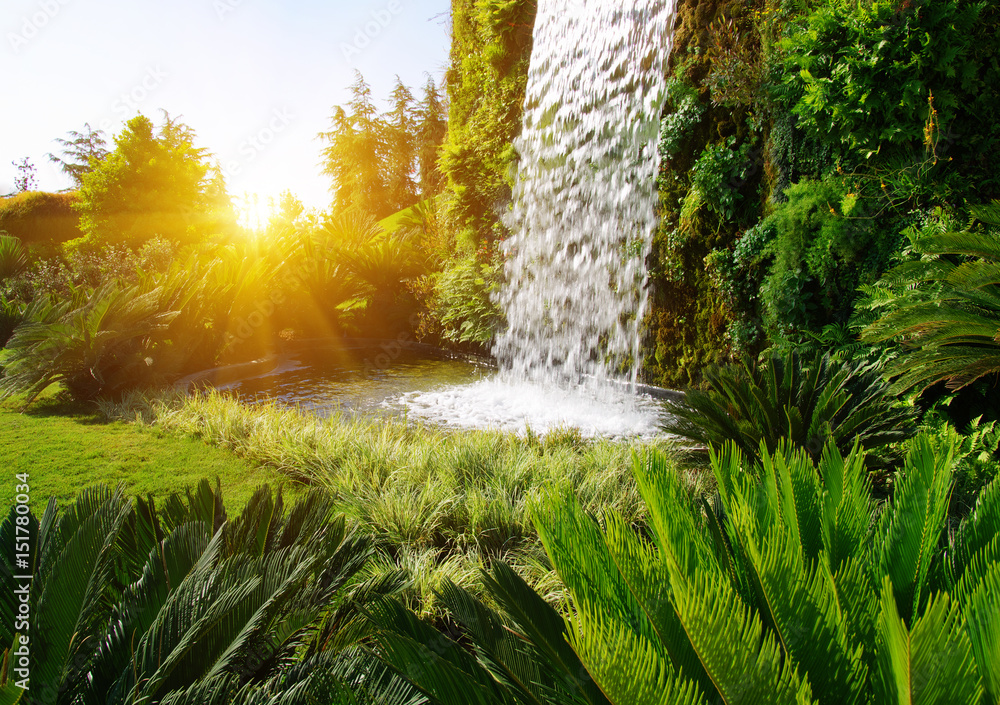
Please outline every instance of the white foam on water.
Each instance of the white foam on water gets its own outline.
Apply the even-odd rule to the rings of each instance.
[[[507,322],[493,349],[502,371],[496,378],[443,390],[409,393],[398,399],[412,417],[463,428],[494,428],[523,433],[529,427],[538,434],[558,428],[577,428],[585,436],[659,436],[660,409],[652,399],[633,393],[641,365],[642,325],[648,302],[646,262],[658,222],[655,183],[659,168],[658,140],[676,0],[539,0],[521,133],[515,144],[520,164],[510,213],[505,222],[512,234],[501,245],[506,258],[505,282],[495,299]]]
[[[519,163],[511,211],[505,222],[512,234],[501,244],[506,257],[505,282],[496,299],[507,325],[497,338],[494,353],[503,368],[520,378],[574,384],[583,378],[608,378],[634,383],[641,365],[642,325],[648,302],[646,262],[658,224],[656,182],[660,162],[657,148],[676,0],[541,0],[538,4],[521,135],[515,140]]]
[[[432,424],[465,429],[493,429],[523,435],[529,430],[540,435],[559,429],[577,429],[583,437],[648,438],[661,436],[662,409],[657,401],[646,395],[636,395],[627,388],[619,387],[582,385],[570,388],[562,385],[512,380],[498,376],[469,384],[430,392],[418,391],[405,394],[396,400],[406,411],[411,420],[418,419]]]

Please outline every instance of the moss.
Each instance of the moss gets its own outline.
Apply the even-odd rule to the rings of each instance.
[[[669,134],[663,137],[678,147],[662,162],[658,185],[661,220],[649,266],[652,291],[651,306],[645,322],[648,331],[644,376],[650,383],[673,387],[698,384],[704,367],[722,362],[733,356],[727,328],[731,316],[705,264],[713,251],[731,248],[743,231],[760,217],[770,190],[765,175],[774,171],[763,148],[767,134],[750,120],[751,105],[713,93],[711,86],[726,85],[719,71],[736,64],[734,56],[744,63],[760,63],[762,40],[746,17],[764,6],[764,2],[744,3],[725,1],[682,0],[678,4],[670,71],[697,93],[703,107],[699,121],[679,141]],[[715,211],[705,204],[720,197],[720,193],[699,194],[693,180],[698,174],[703,182],[720,182],[720,189],[729,189],[732,203]],[[724,42],[717,26],[731,17],[736,28]],[[727,146],[738,158],[718,159]],[[705,174],[715,164],[725,172]],[[665,115],[679,107],[667,103]]]
[[[461,249],[470,252],[487,242],[503,237],[499,214],[510,199],[514,170],[515,153],[511,145],[520,130],[532,41],[536,4],[533,0],[452,0],[453,42],[447,80],[450,104],[448,137],[442,149],[441,165],[447,179],[445,198],[445,226]]]

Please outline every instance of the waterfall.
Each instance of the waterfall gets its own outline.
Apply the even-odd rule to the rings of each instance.
[[[507,224],[512,234],[503,244],[506,283],[496,300],[508,323],[494,347],[502,372],[472,384],[403,395],[399,400],[410,416],[452,426],[542,432],[569,426],[588,436],[654,436],[659,433],[660,407],[650,398],[616,382],[635,383],[641,364],[641,327],[648,299],[645,264],[657,224],[655,184],[659,166],[657,147],[675,0],[539,0],[521,136],[514,144],[521,160]]]
[[[505,222],[513,234],[503,243],[506,282],[496,301],[505,315],[507,327],[496,342],[494,352],[509,378],[575,384],[585,379],[623,379],[634,383],[641,365],[640,329],[648,301],[645,263],[657,225],[655,181],[659,166],[657,144],[676,0],[539,0],[521,135],[514,145],[520,158],[512,211]]]

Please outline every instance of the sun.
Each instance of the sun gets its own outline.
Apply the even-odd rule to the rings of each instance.
[[[233,201],[237,216],[237,224],[244,229],[248,235],[256,236],[262,234],[266,229],[271,219],[278,211],[279,200],[274,196],[245,192],[240,196],[234,197]]]

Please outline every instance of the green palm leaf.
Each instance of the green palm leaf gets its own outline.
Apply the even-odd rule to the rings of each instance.
[[[877,702],[889,705],[975,705],[980,702],[982,687],[958,605],[943,594],[931,598],[925,611],[908,630],[897,610],[893,586],[887,577],[883,583],[881,602],[882,613],[878,623],[877,642],[877,670],[874,682]]]

